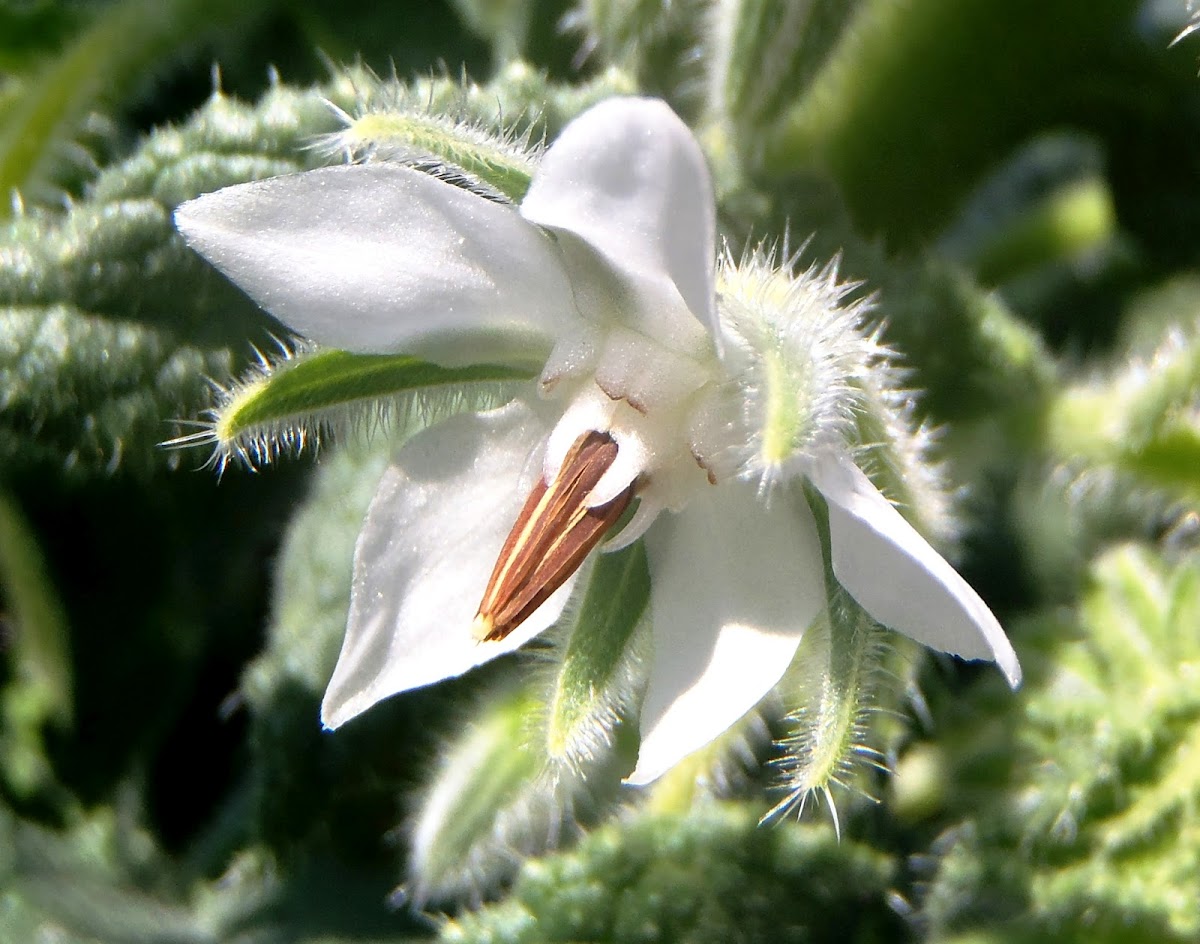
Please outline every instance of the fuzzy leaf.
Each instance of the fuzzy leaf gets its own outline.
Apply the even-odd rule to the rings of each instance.
[[[227,375],[233,358],[229,351],[178,344],[171,333],[133,322],[109,320],[66,306],[0,308],[0,385],[3,389],[4,410],[0,415],[0,459],[10,473],[31,465],[47,465],[74,474],[112,473],[122,466],[141,473],[157,466],[165,457],[157,444],[162,440],[167,418],[200,408],[209,398],[206,377]]]
[[[226,381],[252,353],[251,343],[266,344],[269,320],[183,246],[169,219],[172,203],[208,188],[254,176],[300,169],[296,142],[333,121],[317,94],[274,91],[255,109],[217,97],[186,126],[154,135],[136,155],[102,175],[91,198],[74,205],[63,217],[29,216],[13,220],[0,234],[0,455],[12,470],[33,463],[47,463],[85,474],[127,468],[141,473],[179,460],[156,446],[169,432],[167,420],[196,415],[210,400],[209,380]]]
[[[858,940],[890,940],[902,934],[898,918],[884,903],[893,865],[885,855],[857,843],[836,840],[828,829],[789,823],[770,829],[758,828],[756,813],[744,807],[711,803],[684,816],[644,814],[605,826],[587,837],[575,851],[526,863],[508,900],[443,926],[440,940],[457,944],[534,944],[557,941],[621,942],[719,944],[732,941],[802,942],[839,939],[851,926]]]
[[[268,854],[256,846],[239,853],[218,880],[199,882],[161,852],[147,833],[107,809],[58,831],[15,820],[0,806],[0,836],[4,856],[0,861],[0,924],[8,941],[53,941],[68,944],[396,944],[413,939],[417,922],[389,912],[379,904],[388,891],[386,880],[359,872],[334,859],[314,859],[283,874]]]
[[[1200,661],[1200,559],[1193,553],[1172,564],[1147,548],[1122,545],[1093,561],[1090,586],[1073,620],[1051,610],[1024,628],[1045,650],[1023,699],[1005,713],[1004,702],[977,702],[987,713],[961,719],[943,734],[951,769],[941,774],[955,788],[949,801],[968,821],[944,842],[940,867],[925,908],[935,936],[984,927],[1000,930],[1007,939],[1051,928],[1063,939],[1113,941],[1147,938],[1171,942],[1193,941],[1200,932],[1200,901],[1189,893],[1200,865],[1200,703],[1194,678]]]
[[[870,317],[883,325],[882,339],[902,354],[905,366],[913,368],[912,388],[922,390],[920,413],[936,422],[1006,424],[1005,432],[1027,439],[1032,412],[1041,408],[1057,379],[1058,369],[1042,337],[1023,321],[997,293],[985,291],[964,269],[935,254],[897,256],[886,253],[879,243],[859,236],[841,196],[828,183],[810,175],[791,179],[788,193],[776,201],[776,210],[768,222],[758,214],[746,214],[739,224],[744,232],[753,234],[762,230],[812,234],[794,267],[821,266],[836,258],[843,278],[865,281],[863,290],[878,296]]]
[[[1107,467],[1148,489],[1160,489],[1167,495],[1184,499],[1194,507],[1200,500],[1200,416],[1195,405],[1200,397],[1200,345],[1196,338],[1196,323],[1194,315],[1187,321],[1167,327],[1157,346],[1147,354],[1132,350],[1106,373],[1064,389],[1049,409],[1047,434],[1051,451],[1059,458]]]

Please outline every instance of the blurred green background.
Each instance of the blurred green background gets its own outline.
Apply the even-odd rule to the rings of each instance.
[[[1172,43],[1192,17],[1184,0],[740,0],[399,0],[0,0],[0,942],[473,941],[1198,941],[1200,926],[1200,34]],[[734,252],[763,239],[810,240],[803,262],[842,257],[842,273],[877,292],[887,340],[902,353],[965,501],[962,569],[1004,621],[1026,670],[1026,686],[1012,697],[996,673],[926,656],[876,736],[895,773],[866,779],[879,804],[846,794],[839,842],[823,805],[772,827],[755,825],[774,801],[760,778],[665,804],[616,794],[577,814],[594,829],[562,828],[561,848],[522,863],[521,849],[485,850],[502,872],[435,918],[404,907],[405,827],[440,752],[510,666],[391,701],[333,736],[320,731],[316,710],[344,628],[353,541],[387,453],[386,436],[216,476],[202,451],[161,448],[213,403],[213,392],[274,350],[278,326],[181,245],[169,219],[176,203],[220,186],[337,160],[310,145],[362,108],[429,108],[547,139],[593,100],[630,91],[664,96],[699,134],[715,173],[722,230]]]

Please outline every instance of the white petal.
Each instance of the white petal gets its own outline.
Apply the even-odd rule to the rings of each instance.
[[[341,725],[385,697],[460,674],[499,655],[514,650],[553,623],[560,614],[572,587],[570,580],[519,627],[502,641],[476,643],[470,628],[499,551],[536,476],[542,471],[539,443],[548,431],[548,423],[525,403],[517,401],[495,412],[454,417],[413,437],[400,451],[381,481],[356,547],[353,591],[345,641],[322,706],[322,721],[330,729]]]
[[[548,238],[514,211],[405,166],[378,163],[325,168],[222,189],[179,206],[174,219],[187,242],[274,316],[296,332],[322,344],[355,352],[400,352],[417,354],[449,366],[484,361],[541,365],[564,318],[574,318],[573,301],[557,251]]]
[[[994,615],[974,590],[928,542],[910,525],[845,453],[830,448],[811,462],[810,479],[828,502],[833,571],[839,582],[873,619],[928,646],[967,659],[995,660],[1014,689],[1021,681],[1021,671],[1016,654]]]
[[[673,286],[690,312],[713,335],[716,329],[713,268],[715,263],[715,215],[713,190],[704,157],[692,133],[664,102],[652,99],[616,98],[598,104],[569,124],[545,155],[520,210],[532,222],[577,235],[629,281],[636,292],[661,292],[655,281]]]
[[[638,763],[628,782],[640,785],[654,780],[682,758],[713,740],[750,710],[779,681],[791,661],[803,633],[826,602],[819,538],[808,505],[778,494],[768,509],[758,499],[754,486],[737,482],[707,489],[678,514],[661,516],[646,536],[651,579],[651,615],[655,649],[653,667],[641,714],[642,737]]]

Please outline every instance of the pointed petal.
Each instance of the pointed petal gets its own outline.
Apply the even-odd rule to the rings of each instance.
[[[713,190],[704,157],[691,131],[663,101],[649,99],[614,98],[597,105],[569,124],[545,155],[520,210],[532,222],[577,235],[632,284],[652,293],[673,287],[688,309],[712,335],[716,334],[714,286],[715,242],[715,214]]]
[[[548,432],[548,423],[527,404],[516,401],[494,412],[456,416],[413,437],[402,447],[380,483],[358,541],[351,606],[342,650],[323,702],[321,719],[328,728],[338,727],[385,697],[454,676],[522,645],[558,619],[570,591],[573,577],[503,641],[476,643],[470,628],[498,553],[542,464],[539,444]]]
[[[547,237],[512,208],[489,201],[423,173],[401,165],[380,163],[326,168],[225,188],[179,206],[174,220],[189,244],[290,329],[324,345],[356,352],[416,354],[447,366],[511,359],[541,367],[561,319],[574,309],[559,255]]]
[[[1016,655],[1001,626],[982,599],[933,547],[914,529],[844,452],[831,449],[815,458],[809,478],[828,502],[833,571],[839,582],[876,621],[931,647],[963,658],[996,661],[1013,688],[1020,684],[1021,671]]]
[[[733,483],[705,490],[678,515],[663,515],[646,536],[650,568],[654,661],[641,715],[642,737],[637,767],[627,780],[637,785],[653,781],[682,758],[713,740],[750,710],[783,677],[804,632],[826,602],[820,544],[811,513],[804,503],[779,494],[767,509],[749,484]]]

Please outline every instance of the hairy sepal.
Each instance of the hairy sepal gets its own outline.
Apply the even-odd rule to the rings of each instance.
[[[863,766],[886,770],[883,754],[869,743],[872,715],[878,708],[879,689],[887,674],[892,635],[875,621],[838,585],[830,567],[825,575],[828,599],[824,614],[810,626],[778,691],[788,712],[786,716],[787,733],[779,742],[780,756],[772,762],[780,774],[785,796],[763,819],[769,820],[803,810],[811,798],[821,795],[827,801],[835,829],[841,830],[833,793],[834,787],[872,797],[863,786],[861,775]],[[820,498],[810,493],[809,497],[824,544],[828,545],[828,518]]]
[[[629,716],[643,687],[649,637],[645,623],[650,580],[643,543],[639,541],[619,551],[598,556],[589,573],[586,588],[577,609],[559,627],[567,641],[556,648],[557,662],[550,695],[545,732],[547,754],[553,764],[582,772],[607,757],[614,744],[618,725]]]
[[[788,734],[779,742],[783,754],[775,761],[786,795],[768,814],[768,819],[795,811],[801,814],[810,798],[822,795],[828,803],[835,828],[840,828],[833,793],[835,787],[868,795],[858,780],[861,766],[883,768],[882,754],[867,741],[886,649],[885,631],[839,589],[831,601],[826,618],[814,622],[807,632],[798,651],[785,699],[795,706],[787,716]]]
[[[514,871],[520,857],[551,849],[572,823],[572,797],[582,789],[582,781],[546,776],[546,757],[538,747],[533,720],[545,708],[528,683],[502,692],[482,706],[476,718],[448,744],[412,821],[407,896],[414,905],[467,899],[477,903],[483,894]]]
[[[322,140],[320,150],[358,160],[380,159],[406,162],[446,180],[489,197],[519,203],[527,191],[542,149],[532,142],[527,120],[524,131],[517,131],[505,121],[486,122],[471,116],[466,107],[467,88],[452,85],[457,104],[453,99],[434,105],[429,96],[421,96],[421,89],[383,82],[372,76],[362,76],[360,95],[351,112],[338,111],[346,127]]]
[[[169,441],[168,446],[211,445],[214,450],[211,463],[221,471],[231,460],[254,466],[271,461],[276,455],[316,448],[327,435],[404,425],[415,417],[425,424],[466,409],[485,409],[503,402],[511,395],[513,386],[531,375],[520,369],[495,364],[445,368],[408,355],[354,354],[338,350],[286,351],[278,363],[262,358],[259,367],[230,388],[219,390],[219,400],[201,431]]]

